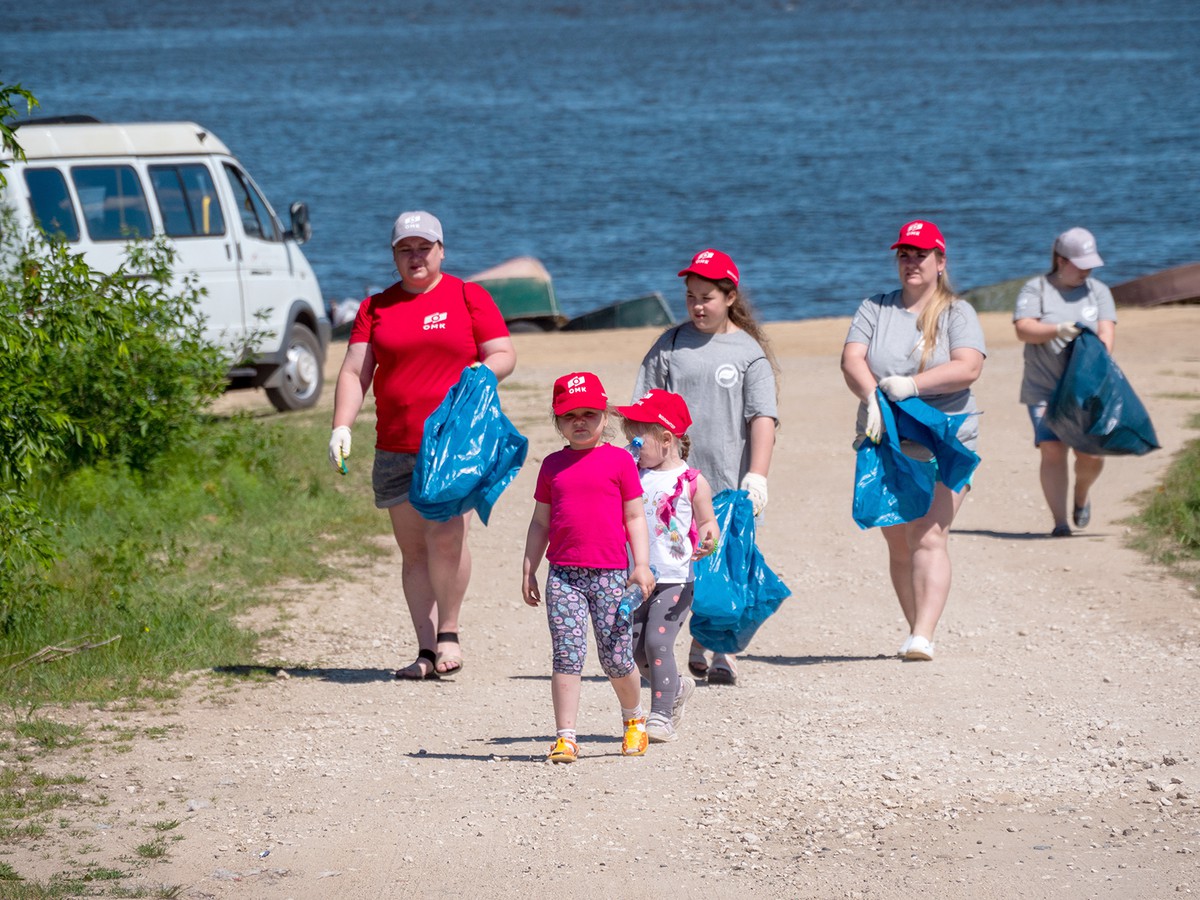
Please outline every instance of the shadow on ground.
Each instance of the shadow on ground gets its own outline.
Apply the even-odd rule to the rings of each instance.
[[[285,673],[288,677],[317,679],[342,684],[361,684],[395,680],[393,669],[366,668],[322,668],[271,666],[250,664],[246,665],[218,666],[213,668],[214,673],[231,675],[244,678],[259,677],[278,677],[280,673]],[[426,679],[435,682],[442,679]]]

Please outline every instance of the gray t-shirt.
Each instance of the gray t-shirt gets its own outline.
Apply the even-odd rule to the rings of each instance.
[[[1039,276],[1027,282],[1018,294],[1013,320],[1031,318],[1050,325],[1068,322],[1078,323],[1096,333],[1100,321],[1117,322],[1115,304],[1109,287],[1090,277],[1082,285],[1064,292],[1050,283],[1045,276]],[[1024,344],[1024,372],[1020,390],[1020,402],[1030,405],[1050,400],[1066,366],[1065,350],[1068,342],[1058,337],[1041,344]]]
[[[922,353],[922,336],[918,328],[918,316],[904,308],[900,290],[865,298],[853,317],[845,343],[859,343],[867,345],[866,361],[871,372],[877,380],[892,375],[918,375]],[[938,325],[938,339],[926,369],[949,363],[951,351],[964,348],[977,350],[986,356],[984,337],[976,312],[967,301],[955,300],[942,312]],[[948,415],[978,412],[972,391],[968,388],[944,394],[919,394],[920,399]],[[978,434],[978,415],[969,415],[960,427],[958,437],[970,449],[975,450]],[[865,432],[866,404],[860,402],[856,426],[859,436]]]
[[[688,321],[663,333],[644,357],[635,384],[634,401],[655,387],[682,395],[694,422],[688,432],[693,446],[687,462],[706,477],[715,493],[740,487],[741,478],[749,471],[749,421],[763,415],[778,420],[774,372],[760,344],[743,330],[707,336]]]

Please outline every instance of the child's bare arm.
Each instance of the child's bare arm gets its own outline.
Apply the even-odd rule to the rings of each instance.
[[[692,559],[700,559],[715,551],[719,542],[720,534],[719,527],[716,521],[711,487],[703,475],[698,475],[696,481],[696,491],[692,499],[692,510],[698,533],[698,546]]]
[[[541,597],[537,579],[537,570],[548,546],[549,516],[550,507],[547,503],[536,502],[528,529],[523,561],[522,594],[525,604],[532,606],[540,605]]]
[[[649,566],[649,534],[646,522],[642,498],[640,496],[624,502],[624,521],[626,533],[634,565],[628,583],[638,585],[647,598],[654,591],[655,580]]]

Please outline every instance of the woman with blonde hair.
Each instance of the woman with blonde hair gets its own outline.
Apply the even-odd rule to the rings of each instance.
[[[936,224],[918,219],[903,226],[893,246],[902,289],[865,298],[853,318],[840,361],[846,383],[859,400],[856,447],[865,439],[878,443],[882,434],[881,414],[875,392],[877,387],[893,402],[916,396],[947,415],[967,414],[957,436],[972,451],[978,438],[977,411],[971,387],[980,375],[986,352],[982,331],[974,308],[956,297],[946,270],[946,243]],[[948,599],[951,577],[948,543],[950,527],[969,487],[956,492],[938,480],[930,510],[919,519],[881,529],[888,548],[891,581],[910,630],[898,654],[911,661],[933,659],[933,635]],[[901,450],[915,458],[929,460],[931,454],[919,445],[903,441]]]

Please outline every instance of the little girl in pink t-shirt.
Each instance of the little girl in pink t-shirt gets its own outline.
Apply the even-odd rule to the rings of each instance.
[[[557,734],[547,759],[568,764],[579,758],[576,725],[587,646],[586,621],[591,618],[601,665],[620,701],[624,732],[621,753],[628,756],[642,756],[647,748],[646,718],[640,701],[640,675],[634,662],[631,623],[618,614],[618,604],[628,585],[637,585],[647,597],[656,586],[649,564],[649,542],[637,466],[629,453],[604,441],[609,399],[596,375],[587,372],[564,375],[554,383],[552,406],[557,429],[569,445],[544,458],[535,489],[535,507],[527,534],[523,565],[522,594],[527,605],[536,606],[542,602],[536,572],[544,555],[550,563],[546,584],[546,609],[553,647],[552,695]],[[635,566],[627,578],[627,545]]]

